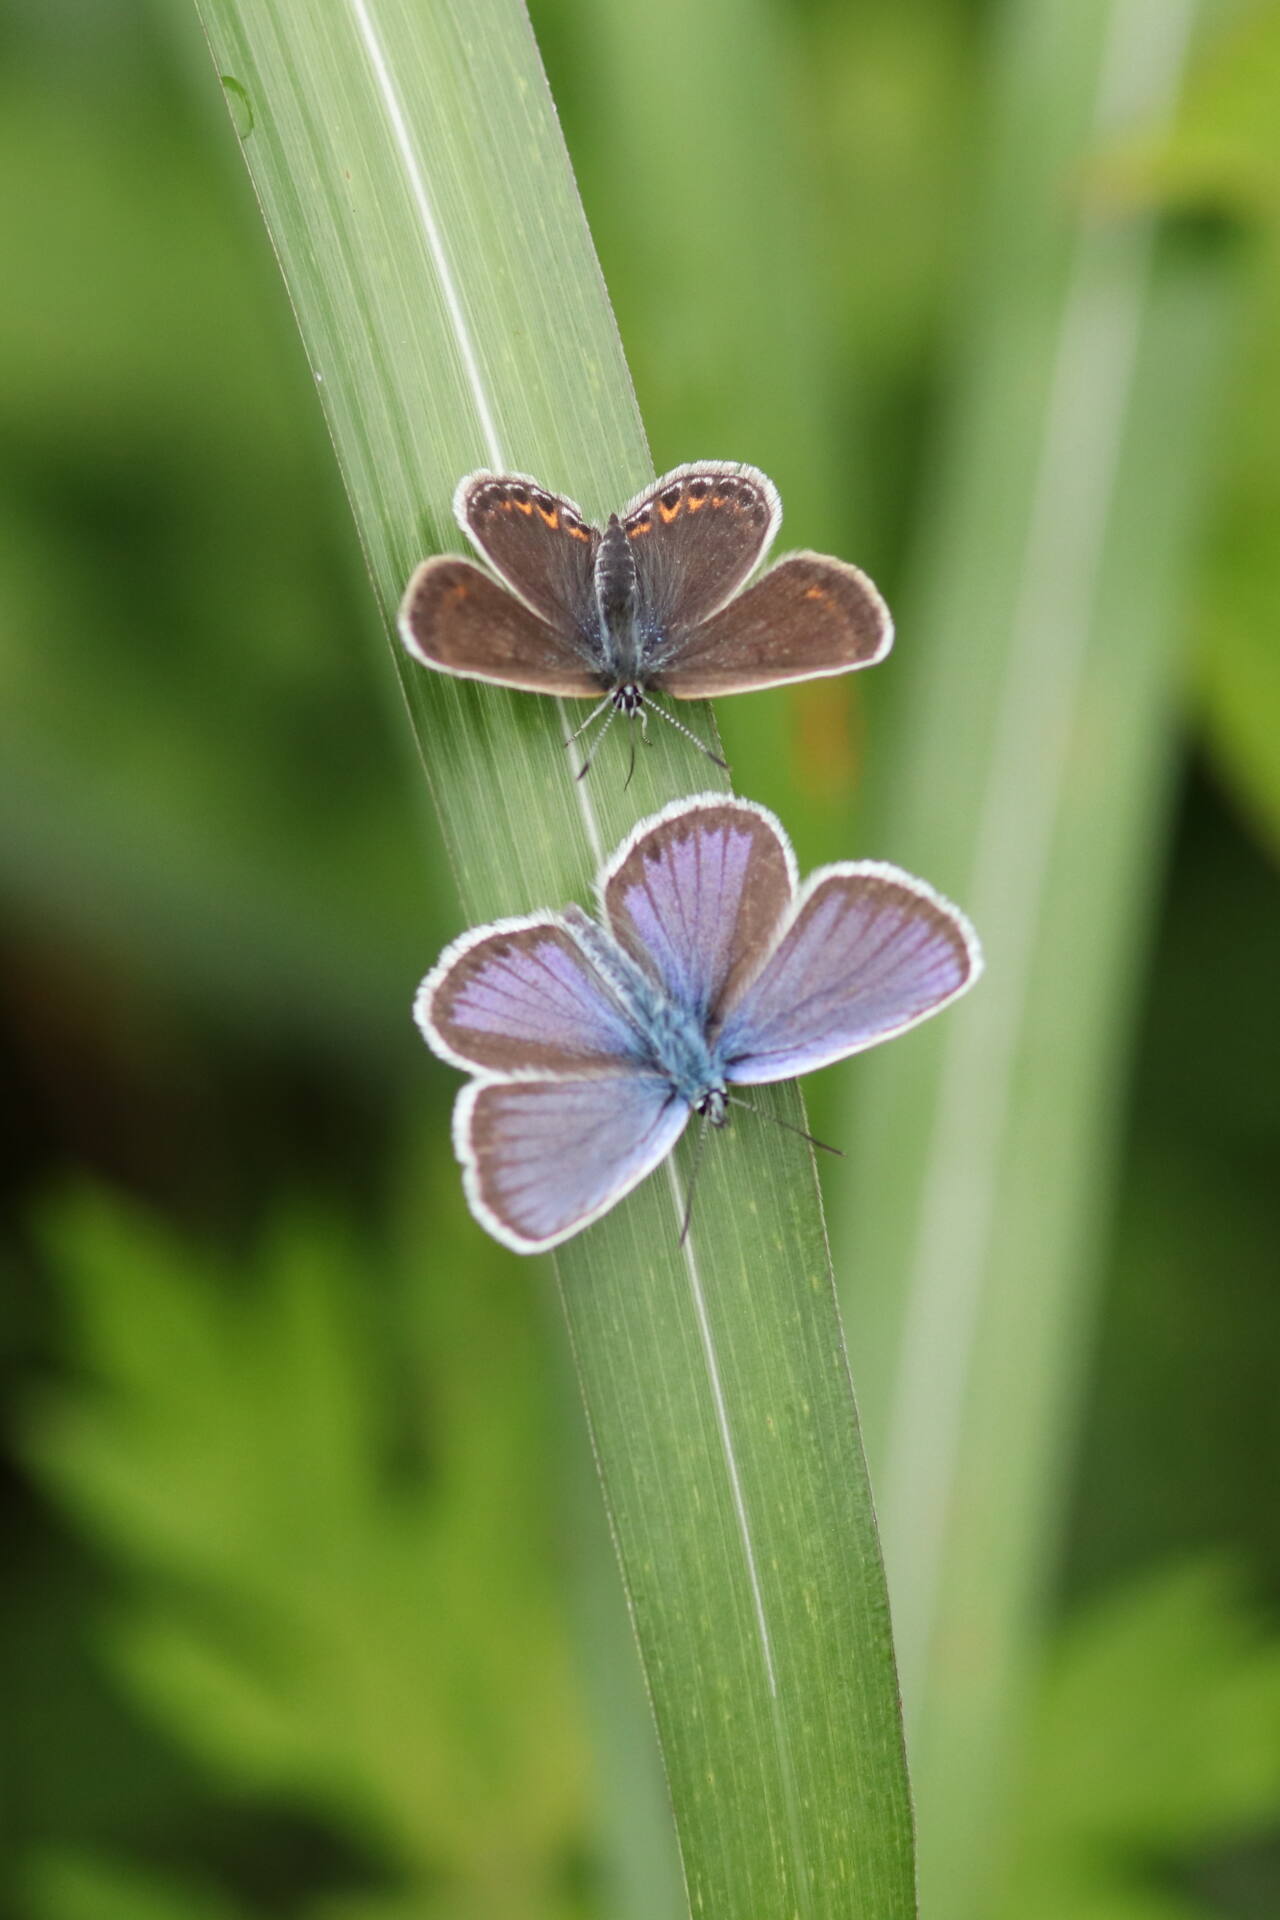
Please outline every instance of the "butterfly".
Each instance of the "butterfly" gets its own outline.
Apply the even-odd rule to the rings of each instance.
[[[888,1039],[932,1015],[968,988],[982,971],[979,944],[966,918],[926,884],[891,865],[867,861],[824,866],[800,888],[791,844],[776,817],[759,805],[718,793],[676,802],[636,826],[599,875],[600,921],[575,906],[479,926],[451,944],[418,990],[414,1013],[426,1042],[440,1057],[474,1075],[455,1103],[454,1140],[472,1213],[494,1237],[522,1254],[554,1247],[604,1215],[666,1158],[694,1114],[708,1127],[725,1126],[736,1087],[788,1079]]]
[[[401,639],[414,658],[444,673],[596,704],[572,739],[607,712],[596,746],[618,713],[642,720],[656,711],[723,766],[706,744],[651,699],[656,692],[687,701],[770,687],[872,665],[888,654],[894,632],[888,610],[869,578],[847,562],[802,551],[783,558],[745,591],[739,591],[764,557],[782,520],[779,496],[768,478],[750,466],[705,462],[678,467],[637,496],[601,530],[588,523],[575,503],[523,475],[472,473],[455,490],[454,517],[499,578],[449,554],[422,562],[409,583],[399,614]]]

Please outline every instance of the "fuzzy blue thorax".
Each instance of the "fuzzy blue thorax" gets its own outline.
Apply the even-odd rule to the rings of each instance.
[[[716,1125],[723,1124],[725,1113],[725,1074],[718,1047],[709,1039],[703,1019],[696,1010],[679,1004],[600,927],[577,907],[569,907],[564,915],[575,937],[604,976],[608,979],[636,1030],[638,1049],[650,1067],[670,1084],[674,1093],[694,1111],[707,1114]]]

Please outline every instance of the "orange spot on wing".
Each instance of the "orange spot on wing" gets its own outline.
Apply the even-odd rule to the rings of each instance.
[[[549,529],[555,529],[559,523],[559,516],[558,509],[554,507],[547,509],[539,505],[538,510],[540,515]]]
[[[823,600],[828,597],[825,589],[815,586],[811,586],[805,590],[804,597],[808,600]]]
[[[711,503],[714,508],[722,508],[728,503],[726,495],[720,494],[712,496]]]
[[[630,524],[627,529],[628,537],[633,539],[652,531],[652,515],[646,514],[644,518]]]
[[[509,503],[515,506],[520,511],[527,516],[531,516],[534,510],[532,501],[527,500],[523,501],[514,500]]]
[[[690,494],[687,498],[687,504],[689,512],[694,513],[701,509],[706,503],[707,496]]]
[[[590,536],[584,528],[579,524],[569,525],[568,530],[572,536],[576,539],[584,541],[589,541]]]
[[[658,509],[664,524],[669,524],[680,514],[682,502],[678,500],[669,508],[659,501]]]

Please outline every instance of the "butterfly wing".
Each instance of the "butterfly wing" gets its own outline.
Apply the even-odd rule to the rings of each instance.
[[[887,608],[871,581],[854,566],[816,553],[797,553],[779,561],[765,576],[693,631],[649,684],[682,700],[707,698],[836,674],[883,660],[892,645],[893,625]]]
[[[544,1251],[588,1226],[633,1189],[671,1151],[688,1121],[689,1110],[661,1076],[632,1072],[572,1080],[475,1082],[461,1092],[455,1110],[454,1139],[470,1207],[480,1223],[506,1245],[523,1254]]]
[[[420,988],[414,1011],[427,1043],[453,1064],[491,1075],[464,1088],[455,1107],[455,1143],[470,1204],[480,1224],[517,1252],[538,1252],[576,1233],[614,1205],[669,1152],[686,1124],[689,1110],[665,1078],[648,1066],[643,1041],[613,988],[561,919],[537,916],[478,928],[452,944]]]
[[[709,1021],[725,997],[762,963],[792,902],[795,883],[794,856],[779,822],[763,808],[732,797],[712,793],[676,803],[642,825],[618,850],[599,879],[605,914],[615,938],[681,1008]]]
[[[415,999],[415,1017],[427,1042],[438,1055],[465,1070],[512,1075],[573,1075],[631,1071],[643,1058],[639,1035],[610,986],[558,917],[547,915],[496,922],[470,931],[452,944],[423,982]]]
[[[602,685],[587,656],[563,631],[550,625],[469,561],[444,555],[422,563],[412,577],[400,609],[398,625],[405,646],[421,663],[455,676],[488,681],[522,690],[573,698],[601,697]]]
[[[775,488],[763,474],[748,466],[709,462],[676,468],[631,502],[620,517],[636,566],[643,608],[662,639],[664,652],[728,601],[764,557],[781,521],[781,504]]]
[[[728,1079],[749,1084],[787,1079],[878,1043],[932,1015],[973,984],[983,966],[977,938],[963,914],[924,883],[891,866],[868,862],[823,868],[808,881],[791,920],[767,963],[726,1008],[719,1039]]]
[[[454,509],[459,525],[506,583],[537,615],[568,636],[591,635],[597,630],[593,563],[600,536],[570,499],[547,491],[525,475],[496,475],[482,471],[463,478],[455,492]]]

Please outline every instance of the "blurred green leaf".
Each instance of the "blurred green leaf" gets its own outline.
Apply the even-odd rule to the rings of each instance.
[[[1280,1289],[1276,1285],[1280,1192],[1275,1176],[1280,1129],[1280,1074],[1267,1052],[1275,1053],[1274,984],[1280,976],[1280,912],[1275,873],[1262,849],[1242,835],[1222,796],[1203,776],[1189,784],[1177,845],[1177,877],[1161,913],[1155,944],[1158,960],[1142,1019],[1116,1230],[1108,1261],[1104,1325],[1089,1384],[1089,1412],[1071,1500],[1070,1580],[1087,1591],[1114,1585],[1147,1564],[1215,1551],[1230,1543],[1269,1594],[1280,1595],[1280,1538],[1274,1523],[1275,1470],[1280,1456],[1280,1405],[1273,1361],[1280,1348]],[[1206,1018],[1209,983],[1213,1005],[1232,1010],[1230,1019]]]
[[[187,1878],[176,1879],[141,1873],[99,1857],[50,1853],[32,1862],[22,1874],[23,1920],[258,1920],[237,1904]]]
[[[409,1881],[496,1917],[568,1913],[565,1877],[585,1822],[580,1741],[550,1587],[537,1352],[519,1296],[473,1269],[465,1289],[447,1284],[456,1253],[448,1222],[467,1232],[458,1205],[433,1205],[432,1284],[405,1291],[421,1308],[378,1298],[368,1257],[334,1221],[301,1215],[282,1224],[234,1273],[105,1196],[83,1194],[57,1211],[47,1241],[67,1294],[71,1345],[85,1384],[53,1395],[28,1424],[29,1452],[88,1533],[133,1570],[132,1603],[112,1620],[105,1644],[136,1699],[238,1791],[312,1807],[372,1846]]]
[[[994,17],[980,217],[945,430],[922,524],[915,591],[898,610],[900,640],[885,675],[893,692],[869,808],[879,852],[927,873],[974,917],[988,960],[984,986],[949,1019],[859,1062],[849,1078],[860,1133],[842,1221],[848,1314],[883,1525],[920,1829],[922,1904],[935,1920],[985,1920],[1001,1851],[1008,1784],[1016,1774],[1023,1677],[1054,1552],[1058,1499],[1097,1246],[1106,1216],[1126,1019],[1168,820],[1191,551],[1211,485],[1210,430],[1236,290],[1210,234],[1159,230],[1147,209],[1095,209],[1084,192],[1092,157],[1124,128],[1157,126],[1171,113],[1193,44],[1194,0],[1100,0],[1055,10],[1024,0]]]
[[[1252,0],[1212,44],[1193,74],[1174,126],[1165,136],[1130,139],[1101,157],[1095,181],[1103,199],[1161,204],[1197,216],[1234,221],[1250,239],[1249,308],[1224,400],[1216,450],[1224,475],[1197,599],[1193,691],[1215,762],[1266,845],[1280,854],[1280,587],[1280,258],[1280,6],[1276,0]]]
[[[12,295],[0,308],[0,749],[0,891],[12,912],[119,955],[154,983],[228,1002],[262,1027],[300,1031],[330,1057],[386,1060],[416,971],[439,926],[404,817],[403,779],[385,702],[353,633],[369,627],[368,607],[353,588],[354,548],[303,368],[284,326],[262,327],[264,268],[245,252],[236,202],[181,91],[135,90],[125,112],[112,85],[44,90],[14,61],[0,74],[0,166],[43,183],[39,195],[9,194],[0,207],[0,249]],[[134,10],[114,4],[121,37]]]
[[[1212,1909],[1176,1884],[1204,1854],[1273,1825],[1280,1808],[1280,1643],[1248,1601],[1240,1577],[1220,1561],[1159,1570],[1089,1605],[1063,1630],[1049,1655],[1019,1791],[1016,1858],[999,1912],[1015,1920],[1211,1920]]]

